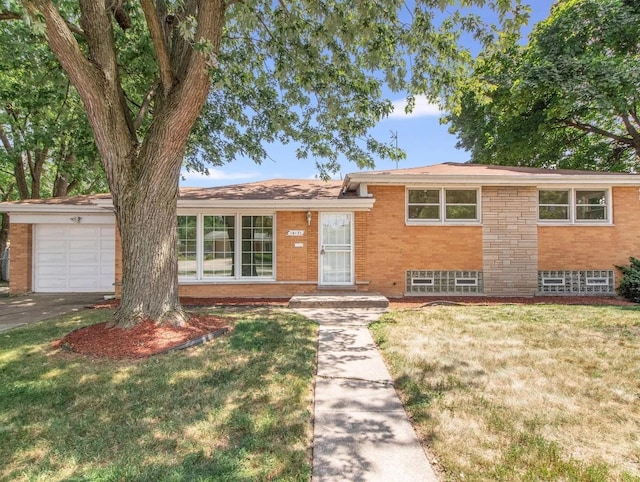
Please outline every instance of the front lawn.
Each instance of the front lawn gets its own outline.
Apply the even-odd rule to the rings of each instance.
[[[287,310],[255,308],[221,311],[216,314],[231,317],[232,332],[202,346],[136,361],[117,361],[85,357],[52,349],[52,342],[75,328],[109,319],[109,310],[97,310],[62,317],[0,334],[0,480],[225,480],[242,481],[265,480],[309,480],[311,472],[310,447],[311,440],[312,386],[316,354],[316,325]]]
[[[447,480],[578,480],[583,481],[640,480],[640,309],[633,307],[604,307],[545,305],[505,305],[494,306],[441,306],[387,313],[372,329],[423,444]]]

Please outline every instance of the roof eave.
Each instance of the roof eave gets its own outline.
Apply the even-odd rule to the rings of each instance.
[[[612,186],[640,186],[640,175],[599,175],[587,174],[583,175],[577,174],[570,175],[556,174],[531,174],[512,176],[488,175],[478,175],[470,176],[430,174],[426,175],[404,175],[359,173],[345,177],[344,190],[351,190],[361,183],[366,183],[370,185],[404,185],[421,184],[442,185],[446,184],[459,185],[463,184],[491,186],[554,185],[578,184]]]
[[[83,213],[106,214],[112,214],[109,209],[113,206],[99,206],[91,204],[78,205],[66,204],[46,204],[42,203],[34,204],[29,203],[21,204],[0,204],[0,213],[15,214],[29,213],[46,214],[67,214]]]
[[[193,200],[181,199],[178,200],[178,208],[221,209],[252,209],[282,211],[285,210],[291,211],[326,210],[370,210],[373,206],[375,200],[370,198],[339,198],[341,199],[275,200],[234,200],[212,199]]]

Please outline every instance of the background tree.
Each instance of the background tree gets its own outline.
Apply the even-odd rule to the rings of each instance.
[[[517,0],[484,1],[420,0],[410,7],[399,1],[361,2],[330,0],[275,2],[268,0],[139,0],[81,0],[77,1],[25,0],[20,1],[32,22],[43,22],[48,43],[82,99],[106,172],[122,242],[123,267],[122,298],[115,320],[120,326],[132,326],[145,317],[180,325],[186,319],[177,298],[176,211],[179,173],[186,152],[193,165],[228,162],[241,153],[259,162],[265,158],[264,142],[298,142],[298,158],[316,157],[323,176],[337,169],[338,156],[345,155],[360,167],[373,166],[373,157],[397,157],[398,151],[368,136],[368,129],[391,111],[391,103],[381,96],[384,82],[393,90],[405,89],[411,95],[426,92],[432,99],[443,94],[470,55],[456,46],[461,31],[471,32],[484,42],[492,42],[491,30],[484,27],[477,16],[444,11],[459,2],[464,6],[488,3],[499,12],[504,28],[517,28],[526,13]],[[22,11],[10,1],[5,18]],[[141,70],[126,68],[133,60]]]
[[[461,107],[446,119],[451,122],[450,132],[458,134],[458,146],[470,150],[473,162],[618,171],[637,170],[640,160],[640,120],[638,116],[640,65],[640,12],[631,0],[560,0],[552,9],[550,17],[535,27],[526,46],[519,46],[513,38],[507,48],[487,49],[476,62],[473,76],[460,87]]]
[[[0,59],[0,179],[0,201],[65,196],[71,193],[86,193],[106,190],[104,173],[83,108],[78,97],[43,38],[33,33],[32,29],[20,22],[3,23],[0,30],[0,43],[3,53]],[[3,214],[0,229],[0,254],[4,251],[8,237],[8,216]]]

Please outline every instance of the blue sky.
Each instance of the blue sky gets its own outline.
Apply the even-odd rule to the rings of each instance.
[[[382,121],[371,131],[378,140],[392,142],[392,132],[397,132],[398,146],[406,152],[406,159],[400,162],[398,167],[403,168],[422,166],[446,162],[464,162],[470,159],[467,151],[455,149],[456,137],[448,133],[447,126],[439,123],[440,113],[436,105],[429,104],[424,98],[418,98],[413,112],[409,115],[404,113],[405,99],[400,96],[391,99],[394,103],[394,113]],[[267,150],[271,159],[260,165],[246,159],[238,159],[222,167],[209,168],[210,176],[194,173],[182,173],[185,179],[181,181],[181,186],[201,187],[243,183],[275,178],[302,179],[314,178],[317,173],[313,159],[297,160],[292,146],[272,146]],[[523,33],[527,35],[533,25],[547,17],[554,0],[528,0],[531,7],[530,23]],[[341,175],[358,171],[358,167],[354,163],[343,162]],[[376,163],[376,169],[392,169],[396,167],[395,163],[389,160],[381,160]]]

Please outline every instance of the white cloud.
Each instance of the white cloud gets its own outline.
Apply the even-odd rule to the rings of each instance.
[[[181,171],[180,187],[211,187],[244,182],[252,182],[261,178],[258,172],[254,171],[236,171],[214,168],[209,168],[209,175],[193,171],[189,172],[185,170]]]
[[[208,170],[209,174],[202,173],[194,171],[189,171],[183,170],[181,173],[182,178],[186,181],[216,181],[243,180],[255,178],[259,175],[255,172],[250,172],[246,171],[242,172],[227,171],[222,169],[210,168]]]
[[[389,116],[388,118],[401,119],[406,119],[427,116],[440,116],[444,113],[440,109],[438,104],[432,103],[423,95],[419,95],[415,97],[415,102],[413,110],[410,114],[405,113],[405,109],[407,104],[406,99],[399,99],[392,102],[394,110]]]

